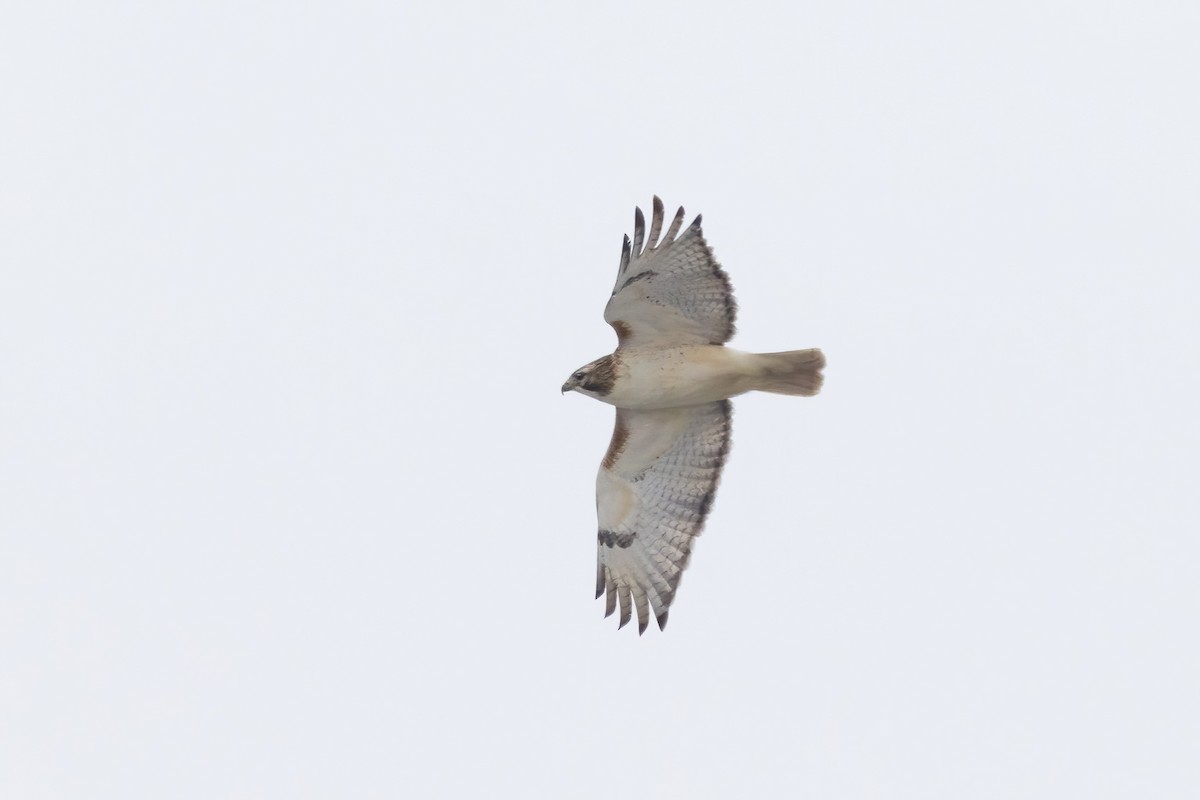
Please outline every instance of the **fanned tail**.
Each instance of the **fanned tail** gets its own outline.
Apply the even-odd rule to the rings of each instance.
[[[823,382],[822,370],[825,365],[825,358],[821,349],[809,349],[756,355],[761,371],[758,381],[754,388],[760,391],[797,396],[812,396],[819,392]]]

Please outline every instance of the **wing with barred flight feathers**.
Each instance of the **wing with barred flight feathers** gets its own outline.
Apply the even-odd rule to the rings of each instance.
[[[657,196],[653,200],[653,208],[648,240],[645,234],[645,220],[640,207],[635,212],[634,239],[625,238],[617,279],[612,296],[605,310],[604,318],[618,332],[619,346],[693,344],[723,344],[733,337],[736,305],[728,277],[714,258],[703,236],[700,216],[676,238],[684,219],[684,208],[679,208],[661,243],[658,238],[663,222],[663,204]]]
[[[724,400],[702,405],[649,411],[618,408],[613,438],[597,477],[597,502],[599,525],[596,597],[606,593],[606,617],[620,605],[620,627],[629,622],[636,607],[640,634],[645,631],[652,609],[661,630],[666,624],[668,611],[690,556],[693,541],[703,528],[729,448],[731,432],[731,402]]]

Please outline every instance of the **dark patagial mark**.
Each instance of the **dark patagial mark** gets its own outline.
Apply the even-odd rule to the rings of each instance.
[[[613,328],[617,333],[619,345],[622,344],[630,338],[632,334],[632,329],[628,324],[619,320],[617,320],[610,323]]]
[[[611,470],[624,449],[629,435],[629,429],[623,417],[620,409],[617,409],[614,429],[611,441],[602,462],[602,468]]]
[[[630,547],[636,535],[634,532],[620,533],[608,530],[601,529],[598,533],[598,538],[599,544],[611,548],[616,547],[624,549]]]

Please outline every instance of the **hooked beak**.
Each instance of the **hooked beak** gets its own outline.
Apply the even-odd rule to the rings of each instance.
[[[573,377],[569,378],[562,386],[561,389],[562,395],[578,387],[579,383]]]

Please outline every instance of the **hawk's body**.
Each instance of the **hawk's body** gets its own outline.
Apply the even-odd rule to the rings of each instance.
[[[644,217],[636,210],[634,241],[626,238],[614,293],[604,315],[617,332],[620,344],[615,352],[581,368],[564,384],[563,391],[575,390],[618,407],[613,438],[597,475],[598,546],[597,597],[607,593],[606,616],[621,604],[621,627],[629,621],[636,605],[640,632],[645,631],[651,607],[661,628],[690,555],[692,541],[702,530],[729,448],[731,407],[728,398],[753,390],[808,396],[819,391],[824,357],[818,349],[755,355],[723,347],[733,334],[736,308],[729,282],[704,240],[699,217],[676,239],[685,212],[680,208],[661,243],[657,243],[663,220],[662,202],[655,196],[649,239],[644,248]]]
[[[721,346],[707,345],[680,345],[660,348],[646,346],[620,348],[611,357],[615,380],[611,390],[605,395],[594,395],[600,400],[621,408],[639,409],[676,408],[710,402],[743,393],[753,388],[754,355]]]

